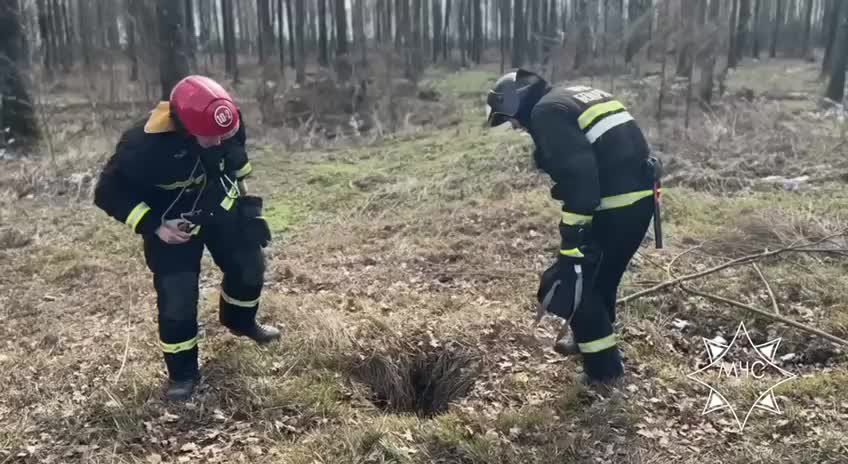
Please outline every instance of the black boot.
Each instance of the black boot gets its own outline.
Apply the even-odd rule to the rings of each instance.
[[[269,343],[279,338],[280,338],[280,331],[276,328],[272,326],[263,324],[255,324],[247,330],[241,331],[242,330],[229,329],[235,336],[245,336],[253,340],[260,345]]]
[[[190,399],[198,382],[198,377],[196,376],[185,380],[179,380],[177,381],[169,379],[168,382],[168,387],[165,395],[167,400],[172,401],[186,401]]]

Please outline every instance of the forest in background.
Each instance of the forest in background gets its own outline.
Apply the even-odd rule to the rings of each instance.
[[[220,78],[258,105],[263,123],[270,126],[300,126],[317,115],[318,107],[340,107],[345,114],[338,120],[358,131],[374,128],[375,100],[389,100],[378,118],[389,119],[393,128],[401,116],[393,106],[400,85],[415,87],[426,69],[435,67],[445,72],[486,64],[499,64],[500,71],[525,65],[556,81],[577,76],[606,79],[612,87],[617,76],[636,78],[659,71],[665,81],[682,78],[686,83],[687,126],[691,101],[707,110],[716,94],[723,94],[727,72],[752,60],[789,57],[820,61],[824,97],[842,102],[848,35],[848,6],[836,0],[538,0],[117,0],[10,0],[0,7],[0,73],[2,77],[4,146],[26,146],[44,132],[36,113],[64,103],[58,96],[76,91],[88,105],[149,104],[167,96],[174,82],[192,72]],[[662,85],[657,100],[657,120],[661,119],[664,91]]]

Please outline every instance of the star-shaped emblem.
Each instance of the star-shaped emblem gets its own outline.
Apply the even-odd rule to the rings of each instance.
[[[758,345],[753,342],[743,322],[741,322],[732,340],[728,342],[721,340],[703,338],[710,363],[694,372],[686,375],[691,379],[708,388],[709,394],[702,415],[708,414],[716,411],[729,410],[733,416],[741,432],[744,428],[754,409],[761,409],[776,414],[782,414],[773,390],[779,385],[795,378],[796,374],[786,371],[774,363],[781,337]],[[735,346],[739,346],[736,342],[743,343],[747,342],[756,354],[755,365],[759,363],[763,371],[770,367],[779,373],[781,378],[763,391],[759,395],[750,407],[742,420],[731,403],[716,387],[698,377],[709,370],[718,370],[719,374],[730,371],[736,373],[736,365],[727,362],[728,355]],[[747,363],[743,369],[745,373],[755,370]],[[742,354],[741,348],[737,348]]]

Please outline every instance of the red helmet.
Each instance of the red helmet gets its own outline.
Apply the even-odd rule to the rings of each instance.
[[[238,109],[231,97],[223,87],[215,81],[207,77],[196,75],[191,75],[180,80],[173,88],[170,95],[170,105],[184,128],[192,135],[213,137],[226,135],[235,133],[239,126],[239,116]]]

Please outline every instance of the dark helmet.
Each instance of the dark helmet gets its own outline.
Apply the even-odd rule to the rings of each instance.
[[[517,118],[523,102],[528,98],[539,85],[546,85],[546,81],[539,75],[524,69],[518,69],[504,75],[497,80],[493,88],[489,90],[487,97],[488,112],[486,125],[493,127],[504,123],[509,118]]]

